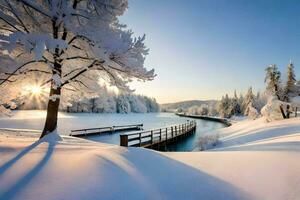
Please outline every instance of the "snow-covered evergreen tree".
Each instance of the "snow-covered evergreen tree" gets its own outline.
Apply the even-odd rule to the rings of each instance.
[[[241,113],[242,115],[244,112],[245,108],[243,106],[244,98],[243,94],[240,94],[239,98],[238,99],[238,103],[240,107]]]
[[[261,112],[260,111],[267,103],[267,99],[268,101],[267,95],[265,93],[257,92],[257,93],[255,97],[254,106],[257,110],[257,111]]]
[[[271,99],[275,99],[273,97],[277,98],[278,101],[283,101],[284,97],[283,92],[281,86],[281,82],[280,77],[281,79],[281,74],[276,65],[274,64],[273,64],[266,68],[266,74],[265,81],[267,85],[266,88],[266,93],[271,96]],[[279,105],[279,108],[283,118],[286,118],[286,116],[283,109],[282,104],[277,103],[275,104],[269,104],[272,105]],[[275,110],[273,109],[267,109],[270,110]]]
[[[122,89],[128,89],[127,83],[134,78],[145,81],[154,79],[154,71],[144,68],[144,61],[148,51],[144,44],[145,36],[133,39],[133,31],[125,29],[125,25],[120,24],[118,19],[126,10],[128,6],[128,0],[76,0],[72,1],[62,0],[41,0],[37,1],[29,0],[2,0],[0,4],[0,60],[1,64],[0,76],[1,94],[6,93],[1,99],[0,105],[6,104],[21,93],[23,85],[30,81],[32,77],[39,78],[42,86],[49,88],[49,99],[47,107],[47,116],[43,132],[41,137],[55,130],[57,126],[57,117],[62,95],[65,100],[70,92],[87,91],[86,95],[94,90],[100,77],[104,78],[109,84],[114,85]],[[40,74],[45,74],[46,80],[41,80]]]
[[[296,81],[296,77],[294,71],[294,66],[291,60],[287,67],[287,81],[284,88],[284,101],[289,102],[290,100],[290,98],[295,97],[297,94]]]
[[[241,107],[239,103],[239,99],[238,99],[236,91],[234,91],[234,95],[230,102],[230,106],[229,108],[231,115],[240,115],[241,113]]]
[[[147,112],[158,112],[160,111],[160,107],[159,105],[154,98],[152,98],[145,96],[140,97],[142,98],[144,103],[145,103],[145,105],[147,108]]]
[[[219,104],[218,110],[219,114],[221,117],[230,118],[231,116],[231,111],[229,110],[230,106],[230,99],[227,93],[225,96],[223,96]]]
[[[131,111],[131,112],[140,113],[147,113],[148,109],[147,111],[147,106],[146,106],[144,101],[143,103],[143,100],[141,96],[133,95],[128,95],[128,100],[130,105]]]
[[[281,74],[276,65],[274,63],[266,68],[266,74],[265,81],[267,85],[266,88],[266,92],[270,95],[276,97],[277,97],[278,100],[283,100],[282,90],[281,85]]]
[[[218,115],[218,111],[216,107],[217,106],[209,106],[208,116],[217,116]]]
[[[248,90],[247,95],[246,93],[245,98],[243,104],[245,108],[244,115],[247,116],[251,117],[252,118],[256,118],[258,114],[258,112],[254,105],[255,105],[255,97],[252,90],[252,88],[251,86]]]
[[[119,94],[116,100],[116,104],[118,114],[119,113],[130,113],[131,111],[130,104],[128,99],[126,95],[121,94],[120,96]]]

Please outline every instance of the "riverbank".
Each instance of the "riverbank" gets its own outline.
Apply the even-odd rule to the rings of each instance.
[[[187,117],[191,118],[200,119],[212,121],[219,122],[225,124],[227,126],[231,126],[232,124],[232,123],[229,119],[225,118],[215,117],[209,116],[199,115],[195,115],[183,113],[175,113],[175,115],[182,117]]]
[[[216,148],[206,152],[158,152],[141,148],[127,148],[84,140],[67,136],[62,136],[62,140],[56,137],[51,137],[36,143],[38,133],[26,134],[21,131],[0,131],[0,199],[20,199],[25,200],[46,199],[168,199],[272,199],[279,200],[286,199],[297,200],[300,195],[300,147],[300,118],[291,119],[267,123],[262,119],[239,122],[231,126],[218,131],[222,136]]]

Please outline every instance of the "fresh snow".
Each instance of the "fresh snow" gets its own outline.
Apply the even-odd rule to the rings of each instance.
[[[17,137],[10,133],[1,132],[0,141],[0,199],[10,200],[11,199],[29,200],[41,199],[45,200],[49,199],[70,199],[74,200],[79,199],[198,199],[202,197],[209,197],[212,199],[237,199],[246,198],[245,194],[237,188],[202,171],[167,157],[157,152],[140,148],[131,148],[127,149],[122,147],[91,142],[66,136],[63,136],[63,141],[49,140],[41,142],[33,142],[37,139],[33,137],[29,138]]]
[[[300,147],[300,118],[277,121],[267,123],[264,118],[254,120],[247,120],[235,123],[230,127],[216,131],[220,135],[219,142],[215,148],[205,152],[158,152],[142,148],[126,148],[65,136],[60,141],[54,134],[42,141],[35,142],[39,135],[36,131],[30,134],[14,130],[1,130],[0,139],[0,199],[47,199],[168,199],[261,199],[280,200],[285,199],[298,200],[300,195]]]
[[[236,123],[230,127],[217,130],[215,133],[220,137],[215,148],[209,151],[186,153],[167,153],[168,157],[182,162],[228,183],[247,193],[250,199],[265,199],[276,200],[291,199],[295,200],[300,198],[300,118],[276,121],[267,123],[265,118],[261,118],[256,120],[247,120]]]

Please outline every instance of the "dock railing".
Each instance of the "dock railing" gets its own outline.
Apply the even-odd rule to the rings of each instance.
[[[140,131],[132,133],[122,134],[120,136],[120,145],[122,146],[129,147],[133,146],[138,147],[147,147],[155,145],[163,142],[167,142],[169,140],[174,140],[174,139],[179,137],[180,136],[186,135],[192,132],[196,129],[196,121],[192,120],[193,121],[187,121],[189,122],[183,124],[171,126],[169,127],[156,129],[145,131]]]
[[[142,130],[143,124],[134,124],[132,125],[128,125],[112,126],[95,128],[91,128],[81,129],[71,130],[71,132],[70,136],[78,136],[76,137],[85,136],[99,134],[108,133],[112,133],[118,131],[135,130]]]

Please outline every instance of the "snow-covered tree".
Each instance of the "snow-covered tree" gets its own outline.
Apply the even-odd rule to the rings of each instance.
[[[158,112],[160,111],[160,107],[158,103],[157,104],[156,99],[147,97],[146,96],[142,96],[143,102],[144,102],[146,107],[147,107],[147,112]]]
[[[208,107],[208,116],[217,116],[218,115],[218,111],[215,105],[212,105]]]
[[[200,115],[208,115],[209,109],[208,105],[206,104],[202,104],[201,106],[200,104],[198,111]]]
[[[147,107],[144,103],[141,96],[132,95],[128,95],[127,97],[130,105],[130,108],[131,112],[140,113],[147,113]]]
[[[209,110],[209,106],[206,104],[202,104],[199,106],[195,105],[188,108],[188,112],[189,114],[198,115],[208,115]]]
[[[243,114],[245,109],[243,106],[244,98],[243,94],[240,94],[239,98],[238,99],[238,103],[240,107],[241,111],[242,115]]]
[[[249,117],[253,119],[254,119],[258,116],[258,112],[256,108],[255,107],[255,97],[252,90],[252,87],[250,87],[247,92],[245,96],[243,104],[245,108],[244,115]]]
[[[270,121],[282,119],[282,110],[279,108],[281,108],[287,104],[286,102],[283,102],[279,100],[275,97],[274,96],[270,96],[267,103],[261,110],[261,114],[265,117],[267,121]]]
[[[198,115],[198,111],[199,107],[195,105],[193,106],[192,106],[187,109],[187,113],[193,115]]]
[[[252,89],[252,87],[250,87],[247,92],[244,99],[243,106],[245,108],[244,115],[246,115],[247,117],[248,113],[247,108],[250,104],[253,105],[254,103],[254,95]]]
[[[133,32],[126,29],[125,25],[119,23],[118,17],[124,13],[128,6],[128,0],[41,0],[37,1],[31,0],[0,0],[0,76],[1,94],[6,93],[1,99],[0,106],[19,96],[22,91],[22,85],[30,83],[32,77],[40,79],[43,73],[45,80],[40,80],[40,86],[49,88],[49,99],[47,107],[47,115],[45,125],[41,137],[55,130],[57,126],[58,109],[62,99],[68,99],[67,96],[80,90],[87,93],[97,90],[97,84],[100,76],[110,84],[122,89],[129,89],[127,85],[133,78],[145,81],[154,79],[154,71],[144,68],[144,61],[148,51],[144,44],[145,36],[133,39]]]
[[[241,107],[239,103],[239,99],[238,99],[236,91],[234,91],[234,95],[230,102],[229,111],[231,114],[232,115],[238,115],[242,114],[241,111]]]
[[[296,81],[296,77],[294,71],[294,66],[291,60],[287,67],[287,81],[284,88],[284,100],[288,102],[291,100],[289,99],[297,95]]]
[[[278,100],[282,100],[283,99],[281,86],[281,82],[280,77],[281,79],[281,74],[276,65],[274,63],[266,68],[266,72],[265,83],[267,84],[266,88],[266,92],[273,96],[277,97]]]
[[[257,92],[256,97],[255,95],[254,106],[257,110],[258,111],[260,111],[262,108],[263,107],[267,104],[267,99],[268,101],[267,95],[265,93]]]
[[[281,74],[276,65],[274,64],[273,64],[266,68],[266,74],[265,81],[267,85],[266,88],[266,93],[272,97],[276,97],[278,99],[276,100],[282,101],[283,99],[282,89],[280,83],[281,85],[280,77],[281,79]],[[269,104],[272,105],[279,105],[279,108],[281,112],[283,118],[286,118],[282,105],[281,105],[277,103],[275,104]]]
[[[230,105],[230,101],[231,101],[227,93],[225,96],[223,96],[219,104],[218,109],[219,115],[222,117],[229,118],[233,115],[231,115],[231,111],[229,109]]]

